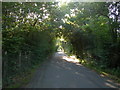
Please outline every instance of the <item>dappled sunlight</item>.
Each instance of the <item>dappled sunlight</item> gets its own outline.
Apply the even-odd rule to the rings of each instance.
[[[112,88],[117,88],[111,84],[106,82],[105,85],[106,85]]]
[[[107,79],[105,83],[105,85],[111,88],[115,88],[120,86],[120,83],[115,83],[115,81],[113,85],[113,80],[109,79]]]
[[[20,87],[20,89],[22,85],[21,83],[28,79],[28,80],[32,80],[28,86],[30,88],[43,88],[41,87],[50,88],[79,88],[86,87],[84,88],[93,87],[115,87],[114,82],[112,79],[119,83],[120,79],[119,76],[120,72],[120,62],[119,58],[120,58],[119,52],[120,48],[120,24],[119,26],[120,18],[120,14],[119,10],[120,2],[102,3],[94,2],[88,3],[91,0],[83,0],[87,3],[82,2],[77,2],[74,0],[56,0],[48,2],[30,2],[33,0],[24,0],[29,2],[28,3],[24,2],[13,2],[12,4],[8,2],[3,2],[2,9],[2,25],[3,32],[2,30],[3,37],[0,37],[3,39],[2,48],[2,53],[3,65],[2,67],[4,71],[2,74],[3,80],[3,88],[12,87]],[[33,73],[33,79],[31,78]],[[110,80],[108,80],[110,76]]]
[[[58,6],[60,7],[69,3],[70,2],[72,1],[70,0],[56,0],[58,3],[59,1]]]
[[[69,62],[78,63],[79,63],[79,60],[74,56],[69,56],[71,57],[65,56],[62,57],[62,58],[67,61]]]
[[[64,54],[64,52],[60,51],[59,50],[58,54]]]
[[[76,63],[76,65],[81,66],[82,66],[82,64]]]

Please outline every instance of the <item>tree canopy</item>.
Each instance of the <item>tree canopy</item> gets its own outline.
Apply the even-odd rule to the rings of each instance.
[[[116,68],[120,67],[120,2],[73,2],[65,3],[60,6],[58,2],[3,2],[2,5],[2,35],[3,37],[2,42],[3,64],[4,71],[3,74],[3,79],[5,79],[3,83],[3,86],[7,86],[12,83],[14,83],[18,80],[14,80],[13,78],[18,75],[21,74],[20,71],[21,69],[21,72],[26,72],[30,68],[35,65],[41,62],[47,57],[53,53],[57,48],[56,42],[57,38],[65,38],[63,39],[65,40],[61,41],[61,45],[64,49],[67,54],[75,54],[78,58],[83,59],[88,58],[92,58],[94,62],[98,64],[103,66],[103,68]]]

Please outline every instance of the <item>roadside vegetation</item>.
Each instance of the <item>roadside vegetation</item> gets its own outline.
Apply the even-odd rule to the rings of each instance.
[[[69,7],[72,12],[72,14],[70,14],[66,15],[67,19],[66,23],[63,24],[63,36],[64,40],[61,41],[61,45],[64,49],[65,52],[69,55],[76,55],[76,56],[80,61],[80,63],[84,65],[97,71],[98,72],[110,77],[111,78],[115,80],[116,82],[120,82],[120,31],[119,33],[120,28],[119,21],[118,17],[119,17],[118,13],[120,13],[119,11],[117,11],[120,6],[120,2],[114,3],[107,3],[103,2],[101,3],[69,3],[67,7],[68,9]],[[111,9],[116,8],[113,10]]]
[[[120,2],[91,2],[93,3],[87,2],[71,2],[62,4],[57,2],[27,2],[22,3],[16,2],[3,2],[2,5],[2,55],[3,61],[2,59],[3,65],[3,87],[20,87],[27,80],[27,78],[31,77],[33,71],[48,57],[52,55],[58,48],[63,48],[65,52],[69,55],[76,55],[77,58],[79,58],[81,63],[89,67],[101,72],[105,72],[113,76],[120,83],[120,24],[119,26],[120,20]],[[20,77],[24,77],[25,75],[26,79]]]
[[[3,29],[2,33],[3,37],[2,45],[3,67],[3,87],[10,87],[8,86],[16,84],[20,85],[21,81],[25,80],[27,79],[24,79],[29,77],[29,72],[30,74],[32,69],[33,69],[38,65],[43,62],[46,58],[54,53],[56,47],[55,44],[55,35],[49,29],[50,26],[47,24],[45,24],[45,21],[41,23],[37,21],[38,19],[38,18],[36,19],[33,15],[29,15],[31,18],[27,18],[28,16],[28,12],[29,10],[29,14],[32,14],[33,12],[37,14],[36,8],[32,8],[32,6],[36,3],[22,3],[24,4],[18,3],[12,3],[8,2],[10,3],[3,3],[2,10],[3,10],[2,15],[3,23],[2,27]],[[41,4],[43,3],[39,3],[42,8]],[[40,15],[39,19],[42,18]],[[41,25],[38,24],[40,23]],[[38,13],[40,13],[39,11]],[[34,17],[34,21],[33,19]],[[44,24],[46,25],[43,25]]]

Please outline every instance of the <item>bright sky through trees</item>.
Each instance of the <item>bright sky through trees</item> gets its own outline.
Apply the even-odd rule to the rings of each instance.
[[[61,7],[63,5],[68,3],[72,1],[70,0],[55,0],[60,3],[58,3],[59,7]]]
[[[29,3],[23,2],[22,3],[16,2],[3,2],[2,5],[2,42],[3,66],[4,70],[3,75],[3,87],[9,86],[11,84],[18,83],[18,79],[14,80],[17,76],[22,74],[21,72],[26,72],[35,65],[40,63],[50,55],[55,52],[58,48],[65,51],[68,55],[74,55],[81,60],[88,58],[93,61],[94,66],[98,66],[97,67],[114,69],[115,74],[119,77],[120,75],[120,38],[120,23],[119,25],[120,17],[120,2],[113,3],[111,2],[108,3],[104,2],[90,2],[91,0],[87,2],[76,2],[72,0],[55,0],[59,2],[27,2]]]

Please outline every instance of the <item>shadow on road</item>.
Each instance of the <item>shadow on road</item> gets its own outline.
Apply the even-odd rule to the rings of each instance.
[[[119,87],[118,85],[114,83],[109,79],[105,77],[102,77],[95,72],[85,67],[80,64],[79,64],[77,60],[75,60],[75,57],[69,57],[65,54],[62,52],[58,52],[53,55],[53,56],[50,60],[50,62],[48,62],[42,65],[39,70],[37,70],[31,81],[27,86],[29,88],[114,88]]]

